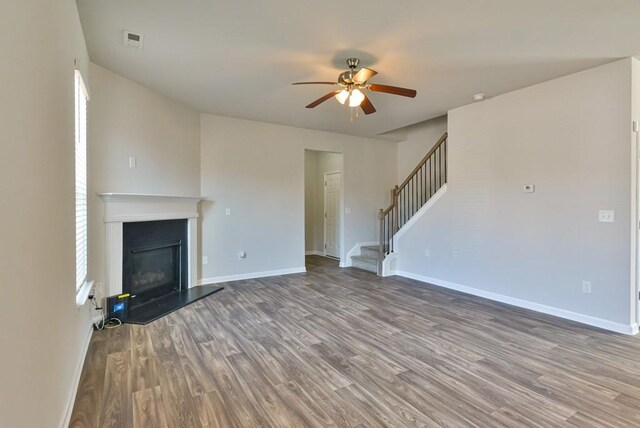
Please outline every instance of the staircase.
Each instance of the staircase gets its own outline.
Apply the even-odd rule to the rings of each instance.
[[[432,148],[402,183],[391,190],[392,202],[388,208],[380,210],[378,214],[379,224],[379,244],[375,246],[364,246],[360,248],[361,254],[351,256],[352,266],[371,271],[382,276],[382,267],[384,259],[394,252],[394,242],[393,238],[397,233],[435,194],[447,181],[447,142],[448,134],[444,133]]]
[[[359,255],[351,256],[351,266],[372,272],[378,273],[378,267],[380,259],[380,251],[379,246],[375,245],[373,246],[364,246],[360,247],[361,254]]]

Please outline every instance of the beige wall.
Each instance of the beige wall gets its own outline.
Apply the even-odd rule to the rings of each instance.
[[[328,172],[342,172],[342,155],[335,153],[307,150],[305,150],[305,251],[310,252],[322,253],[324,250],[324,174]]]
[[[0,401],[1,426],[9,427],[54,427],[62,425],[90,333],[91,305],[78,308],[75,301],[74,127],[74,59],[78,59],[85,78],[89,82],[88,57],[74,0],[50,2],[25,0],[0,2],[0,25],[3,35],[0,39],[0,114],[1,143],[0,168],[0,198],[6,207],[0,213],[3,244],[0,248],[0,281],[2,292],[0,303]]]
[[[627,326],[636,321],[631,307],[631,244],[635,229],[631,201],[634,157],[631,130],[631,59],[626,59],[449,111],[449,190],[400,242],[399,270],[551,307]],[[615,223],[598,223],[598,213],[600,209],[615,210]],[[592,294],[582,293],[582,280],[592,281]],[[536,193],[522,193],[524,184],[536,184]],[[428,247],[430,258],[424,255]]]
[[[91,68],[92,83],[89,122],[89,185],[90,207],[90,277],[103,283],[105,279],[105,250],[104,205],[97,193],[108,192],[198,196],[200,193],[200,116],[198,112],[92,63]],[[137,168],[129,168],[130,156],[136,157]]]
[[[396,178],[395,143],[210,115],[201,115],[202,193],[209,200],[201,204],[202,224],[202,255],[208,257],[209,263],[201,267],[204,280],[221,276],[300,268],[304,266],[305,242],[305,149],[342,153],[344,164],[344,208],[351,208],[352,213],[344,216],[344,233],[343,254],[359,241],[371,241],[377,238],[377,210],[389,203],[389,191]],[[247,252],[247,258],[241,262],[237,255],[240,250]],[[225,208],[231,208],[231,216],[225,215]]]

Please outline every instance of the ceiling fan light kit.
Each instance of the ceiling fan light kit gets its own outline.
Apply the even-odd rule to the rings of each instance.
[[[349,91],[345,90],[341,90],[338,94],[335,95],[336,100],[342,104],[344,104],[349,97],[350,95]]]
[[[348,100],[349,107],[354,108],[360,107],[367,115],[375,112],[376,110],[364,91],[381,92],[413,98],[417,95],[416,90],[386,85],[369,84],[367,81],[378,73],[374,70],[366,68],[362,68],[356,72],[356,69],[360,62],[358,58],[349,58],[346,60],[349,70],[342,72],[338,77],[337,82],[299,82],[293,83],[293,85],[312,84],[319,84],[337,86],[341,88],[329,93],[307,105],[306,108],[313,108],[327,100],[333,97],[341,104],[345,104]]]
[[[356,107],[360,106],[364,99],[365,95],[358,89],[353,89],[351,92],[349,100],[349,106],[352,107]]]

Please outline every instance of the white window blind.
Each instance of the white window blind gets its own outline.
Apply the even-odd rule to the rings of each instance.
[[[87,104],[88,94],[80,73],[77,69],[75,72],[75,204],[76,226],[76,291],[85,283],[87,276],[87,172]]]

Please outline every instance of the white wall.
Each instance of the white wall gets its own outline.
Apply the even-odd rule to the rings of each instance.
[[[631,100],[631,61],[626,59],[450,111],[448,117],[449,139],[449,190],[400,242],[399,270],[586,315],[626,326],[635,321],[630,310],[630,273],[632,223],[631,212],[632,175]],[[599,209],[615,210],[615,223],[598,223]],[[592,294],[582,294],[582,280],[592,281]],[[522,192],[523,184],[536,184],[536,192],[528,195]],[[430,248],[430,258],[425,257],[425,248]]]
[[[305,150],[305,250],[320,253],[324,252],[324,174],[330,172],[342,171],[342,155],[335,153]]]
[[[632,191],[631,200],[631,228],[636,232],[631,234],[631,263],[632,269],[630,273],[631,282],[636,283],[636,287],[631,287],[630,294],[630,305],[631,313],[636,314],[636,320],[640,320],[640,307],[637,297],[640,292],[638,277],[638,258],[640,255],[638,251],[638,235],[640,231],[635,225],[640,223],[640,219],[638,216],[638,182],[640,182],[638,163],[638,150],[640,143],[640,133],[633,133],[633,144],[631,164],[632,187],[636,190]],[[632,78],[632,121],[636,121],[640,123],[640,61],[635,58],[631,58]]]
[[[419,123],[387,133],[386,136],[402,140],[397,143],[397,184],[402,183],[439,139],[447,130],[447,116],[445,115],[440,117]]]
[[[202,223],[202,255],[208,256],[209,263],[201,268],[204,282],[216,277],[304,267],[305,241],[305,200],[304,183],[305,149],[342,153],[344,165],[344,208],[350,207],[353,214],[344,216],[344,233],[343,254],[357,242],[377,239],[377,210],[389,204],[389,195],[396,178],[395,143],[210,115],[201,115],[202,193],[209,201],[201,203]],[[241,262],[236,255],[242,249],[249,256]],[[231,216],[225,216],[225,208],[231,208]]]
[[[104,192],[136,193],[195,196],[200,195],[200,113],[93,63],[91,67],[92,82],[89,121],[89,145],[90,245],[90,276],[103,284],[105,279],[105,247],[104,204],[97,194]],[[129,156],[137,157],[137,168],[129,168]]]
[[[0,303],[0,396],[1,425],[8,427],[53,427],[62,425],[90,333],[90,305],[77,309],[75,299],[74,126],[74,59],[78,59],[85,79],[89,82],[88,57],[74,0],[50,2],[25,0],[16,2],[0,1],[0,25],[3,35],[0,39],[0,114],[1,143],[0,168],[0,198],[5,206],[0,212],[0,224],[3,244],[0,248],[0,281],[2,292]]]

